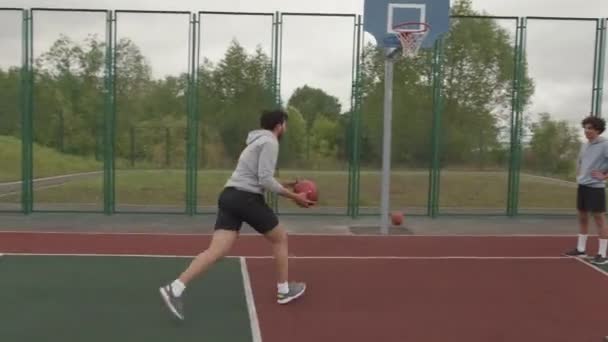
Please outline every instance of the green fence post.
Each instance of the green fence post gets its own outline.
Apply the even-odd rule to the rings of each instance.
[[[594,46],[594,58],[593,62],[592,83],[592,88],[591,105],[590,114],[595,116],[597,115],[598,83],[598,68],[599,54],[601,50],[601,42],[603,20],[598,20],[596,23],[596,30]]]
[[[272,87],[274,102],[274,106],[278,108],[282,105],[280,90],[280,83],[281,77],[280,70],[281,64],[280,60],[282,52],[282,14],[277,11],[273,17],[272,42],[272,71],[273,69],[272,77]],[[267,200],[275,212],[279,213],[279,208],[278,197],[276,193],[267,192]],[[279,170],[277,166],[277,176]]]
[[[115,213],[116,194],[115,179],[116,175],[115,154],[116,149],[117,111],[117,62],[118,58],[117,43],[117,15],[115,11],[112,14],[111,43],[112,41],[111,50],[111,68],[110,87],[112,96],[110,116],[110,123],[109,127],[110,137],[109,160],[110,164],[110,177],[111,185],[109,191],[109,205],[111,213]]]
[[[431,164],[429,180],[429,191],[427,209],[428,216],[435,218],[439,212],[439,199],[440,177],[440,161],[441,141],[440,136],[443,105],[442,83],[443,77],[443,54],[444,38],[436,40],[433,52],[432,73],[433,105],[433,124],[431,138],[432,149]]]
[[[595,98],[596,102],[594,111],[595,115],[600,117],[602,116],[604,75],[605,70],[606,44],[608,26],[608,19],[601,19],[598,23],[599,30],[597,36],[598,44],[595,45],[597,50],[596,54],[597,58],[596,65],[596,74],[595,78],[597,83],[594,85],[595,89]]]
[[[22,149],[22,191],[21,195],[22,211],[25,214],[30,214],[33,210],[33,89],[34,83],[33,56],[33,17],[32,12],[24,9],[23,14],[22,41],[22,59],[21,82],[21,101]]]
[[[130,133],[130,161],[131,167],[134,167],[135,165],[135,147],[136,135],[136,131],[134,126],[131,126],[129,131]]]
[[[187,101],[187,133],[186,176],[186,213],[191,216],[197,214],[197,175],[198,165],[197,161],[198,149],[198,109],[197,105],[198,87],[198,57],[200,41],[198,33],[200,28],[197,14],[192,14],[190,21],[189,44],[188,80]],[[168,130],[167,132],[167,142],[168,140]]]
[[[114,187],[114,160],[113,156],[114,152],[114,131],[115,127],[114,114],[115,107],[114,74],[115,69],[114,48],[115,41],[114,40],[115,17],[113,11],[107,11],[106,18],[106,44],[105,59],[104,82],[104,129],[103,142],[104,152],[103,156],[104,172],[103,190],[104,196],[104,213],[107,215],[114,213],[113,199]]]
[[[516,156],[517,138],[517,104],[519,81],[519,74],[518,70],[519,66],[519,52],[521,48],[521,18],[517,18],[516,28],[513,73],[512,94],[510,124],[510,144],[508,180],[508,188],[507,211],[507,216],[514,216],[514,204],[515,194],[518,190],[514,185]]]
[[[353,218],[358,217],[358,195],[360,167],[359,158],[359,144],[360,138],[359,125],[361,106],[361,70],[360,66],[361,60],[361,52],[362,20],[360,14],[355,20],[354,26],[353,49],[352,82],[351,97],[351,111],[347,134],[348,158],[349,165],[348,184],[347,215]]]
[[[354,165],[353,162],[354,158],[352,137],[354,110],[354,102],[356,89],[355,62],[355,47],[353,47],[352,55],[351,74],[352,83],[351,84],[350,110],[350,114],[345,136],[346,140],[346,153],[348,161],[348,175],[347,198],[347,208],[346,212],[347,216],[352,216],[353,209],[352,206],[352,200],[353,184],[352,186],[353,170]],[[353,31],[353,44],[356,40],[358,25],[355,19]]]
[[[359,216],[360,208],[360,182],[361,160],[361,132],[362,110],[362,98],[363,94],[362,89],[362,70],[361,66],[362,62],[363,36],[363,23],[362,16],[358,14],[357,21],[358,25],[356,53],[356,95],[355,100],[354,123],[353,141],[354,151],[354,168],[353,191],[353,218],[357,218]]]
[[[515,58],[515,66],[513,98],[511,142],[511,155],[509,175],[509,193],[507,214],[512,217],[518,215],[519,201],[519,184],[521,168],[521,159],[522,149],[521,142],[523,134],[523,107],[522,92],[525,80],[524,78],[525,74],[524,70],[527,19],[521,17],[518,21]]]

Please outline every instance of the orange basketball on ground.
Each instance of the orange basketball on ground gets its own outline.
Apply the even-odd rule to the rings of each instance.
[[[402,212],[398,211],[394,211],[396,212],[392,212],[391,215],[392,224],[398,226],[402,224],[404,220],[404,216]]]
[[[318,193],[316,184],[313,181],[309,180],[301,180],[296,183],[294,187],[294,191],[297,193],[306,193],[309,200],[317,202],[318,198]]]

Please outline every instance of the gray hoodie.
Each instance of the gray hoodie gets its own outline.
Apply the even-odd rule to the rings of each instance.
[[[276,137],[271,131],[261,129],[250,132],[246,140],[247,147],[242,151],[235,169],[225,186],[232,187],[245,191],[262,194],[267,190],[276,193],[282,191],[283,187],[274,177],[275,170],[278,157],[279,147],[279,143]]]
[[[597,170],[604,172],[608,171],[608,141],[603,137],[598,137],[595,141],[584,143],[581,147],[577,163],[577,168],[578,172],[577,179],[578,184],[596,188],[601,188],[605,187],[605,182],[592,177],[592,171]]]

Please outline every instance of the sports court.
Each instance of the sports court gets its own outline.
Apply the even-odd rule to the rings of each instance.
[[[242,235],[231,256],[214,267],[203,281],[198,281],[187,291],[186,322],[177,323],[167,314],[156,289],[184,266],[210,240],[208,235],[60,233],[6,233],[0,233],[0,249],[8,253],[1,261],[3,304],[1,321],[12,323],[0,331],[0,341],[126,340],[133,341],[199,340],[256,342],[301,341],[367,341],[374,339],[385,341],[601,341],[606,334],[604,311],[608,304],[608,297],[602,295],[608,285],[608,273],[579,259],[560,257],[560,253],[571,244],[572,237],[562,236],[339,236],[297,235],[291,236],[291,275],[308,283],[307,295],[290,305],[280,306],[275,303],[274,265],[266,243],[258,236]]]
[[[563,256],[576,240],[574,165],[581,141],[580,122],[584,115],[602,117],[608,45],[608,18],[599,11],[588,17],[532,16],[528,13],[491,14],[481,10],[483,0],[361,0],[359,8],[292,10],[300,5],[277,8],[256,5],[218,10],[197,4],[151,8],[125,0],[126,8],[72,8],[63,0],[57,0],[57,7],[1,8],[0,97],[0,161],[0,254],[0,342],[128,341],[133,342],[203,341],[222,342],[593,342],[608,341],[608,267],[596,267],[587,260]],[[279,178],[312,180],[319,189],[319,203],[305,210],[272,195],[265,198],[284,223],[298,223],[289,238],[290,280],[307,282],[306,295],[287,305],[278,306],[274,259],[263,236],[243,232],[231,252],[185,292],[185,321],[177,322],[165,308],[158,291],[209,245],[219,194],[237,161],[247,134],[258,126],[258,111],[279,107],[289,114],[290,133],[282,143],[276,171]],[[589,236],[587,254],[597,255],[598,238]],[[539,215],[524,226],[515,219],[523,214]],[[405,225],[388,221],[392,217],[407,217]],[[557,223],[554,213],[574,220]],[[413,220],[414,215],[426,216],[432,223]]]

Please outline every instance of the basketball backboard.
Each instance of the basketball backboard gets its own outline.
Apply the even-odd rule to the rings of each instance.
[[[449,28],[449,10],[450,0],[365,0],[364,11],[364,30],[374,36],[379,47],[386,48],[397,48],[401,46],[399,40],[394,34],[394,27],[409,22],[425,23],[429,25],[430,29],[425,39],[422,43],[422,48],[427,48],[432,47],[436,39],[441,35],[447,32]],[[413,30],[419,30],[423,28],[422,25],[408,25],[408,29]]]

